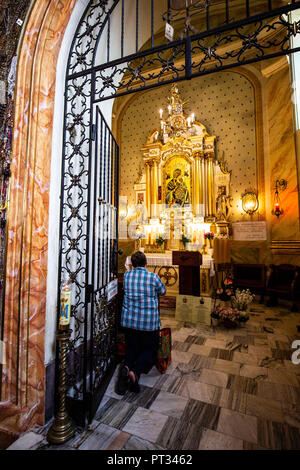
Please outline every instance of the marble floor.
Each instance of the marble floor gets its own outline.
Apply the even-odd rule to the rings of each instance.
[[[269,308],[256,303],[250,310],[250,319],[244,328],[228,329],[221,327],[214,328],[203,324],[188,324],[176,321],[172,315],[162,315],[163,326],[171,326],[173,342],[172,362],[166,374],[162,375],[154,368],[140,379],[141,392],[137,394],[127,392],[125,396],[115,394],[116,371],[91,425],[85,430],[78,429],[74,438],[62,446],[58,447],[49,445],[45,438],[47,428],[35,428],[18,439],[9,449],[63,449],[154,450],[158,449],[191,450],[199,449],[250,450],[270,449],[283,450],[300,449],[300,365],[294,365],[291,361],[293,340],[300,339],[297,327],[300,323],[300,313],[292,313],[284,307]]]

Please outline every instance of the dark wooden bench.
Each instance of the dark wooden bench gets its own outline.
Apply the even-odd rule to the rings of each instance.
[[[239,264],[237,263],[233,265],[233,283],[235,288],[248,289],[252,292],[261,296],[260,302],[263,303],[266,287],[266,266],[263,264]]]
[[[279,265],[270,265],[270,274],[269,279],[267,285],[266,293],[270,296],[267,306],[274,306],[278,304],[278,297],[285,298],[292,301],[292,306],[291,311],[298,311],[298,306],[297,308],[296,303],[300,298],[300,277],[299,275],[300,267],[288,264],[283,264]]]

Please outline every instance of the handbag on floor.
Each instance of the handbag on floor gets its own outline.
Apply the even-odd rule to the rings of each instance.
[[[171,351],[172,347],[171,334],[171,328],[162,328],[159,333],[159,343],[156,362],[156,366],[158,370],[161,374],[165,373],[171,361]]]

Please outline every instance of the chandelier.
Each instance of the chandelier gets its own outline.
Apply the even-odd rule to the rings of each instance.
[[[171,90],[171,97],[167,99],[169,100],[167,117],[165,120],[163,117],[163,109],[159,109],[160,121],[160,126],[161,140],[165,143],[171,138],[183,136],[187,137],[190,135],[194,135],[195,131],[194,125],[195,123],[195,116],[193,112],[188,116],[184,114],[183,106],[187,101],[184,102],[181,100],[177,86],[173,83]]]

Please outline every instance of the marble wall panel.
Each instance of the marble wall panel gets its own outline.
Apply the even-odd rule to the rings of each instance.
[[[300,239],[297,176],[297,171],[295,145],[295,140],[293,128],[293,122],[289,72],[288,66],[269,77],[266,85],[269,128],[270,181],[271,189],[274,195],[276,180],[284,178],[287,182],[287,190],[280,192],[280,197],[284,213],[278,218],[272,216],[271,238],[275,240],[287,240]]]
[[[76,1],[72,0],[42,0],[35,3],[27,22],[19,54],[16,87],[14,131],[12,155],[10,198],[8,218],[8,241],[4,333],[7,355],[3,373],[2,399],[6,401],[5,414],[1,412],[4,405],[0,404],[0,426],[22,431],[35,423],[43,424],[44,418],[45,371],[44,358],[48,230],[49,192],[53,110],[55,87],[56,64],[63,35]]]

